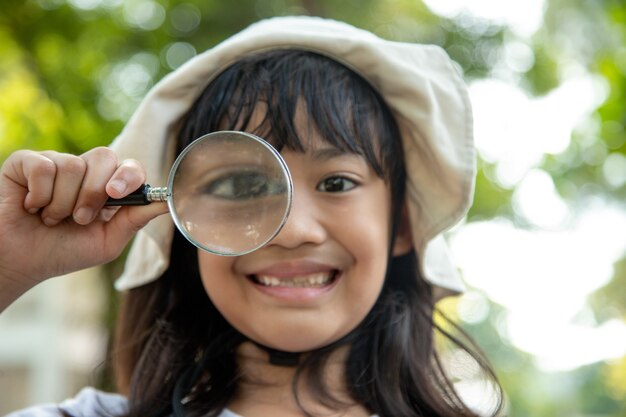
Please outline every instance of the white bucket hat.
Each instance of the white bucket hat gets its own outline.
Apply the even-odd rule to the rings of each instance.
[[[340,22],[313,17],[279,17],[260,21],[209,50],[195,57],[159,82],[147,95],[124,129],[111,145],[121,159],[134,158],[145,164],[149,182],[154,185],[166,184],[169,171],[175,157],[175,141],[179,121],[211,81],[225,69],[243,56],[256,52],[278,49],[299,49],[312,51],[331,58],[353,70],[369,82],[384,98],[396,120],[402,137],[407,171],[407,201],[414,248],[417,253],[423,277],[437,288],[437,297],[462,291],[464,287],[442,234],[462,219],[471,205],[476,171],[476,166],[471,109],[466,86],[446,53],[438,46],[387,41],[371,33]],[[123,274],[114,284],[119,291],[143,285],[156,279],[167,269],[174,227],[170,216],[161,216],[151,222],[137,234],[130,250]]]

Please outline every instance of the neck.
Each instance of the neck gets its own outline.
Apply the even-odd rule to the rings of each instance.
[[[242,377],[236,396],[228,406],[231,410],[246,417],[269,415],[277,417],[304,415],[294,395],[293,384],[297,366],[283,366],[272,364],[268,352],[251,342],[245,342],[237,348],[237,361]],[[306,373],[299,381],[296,392],[301,405],[308,411],[316,415],[327,416],[369,416],[366,410],[359,406],[349,397],[344,378],[344,370],[347,348],[342,348],[332,353],[322,372],[322,380],[328,391],[343,404],[339,409],[332,409],[322,404],[317,396],[306,385]]]

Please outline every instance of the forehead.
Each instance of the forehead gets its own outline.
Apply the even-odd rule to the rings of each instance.
[[[253,133],[268,140],[279,152],[284,148],[302,152],[313,145],[312,140],[317,139],[346,153],[361,155],[380,177],[388,177],[393,157],[399,155],[400,145],[393,118],[382,99],[370,85],[356,74],[332,60],[309,52],[288,50],[271,52],[246,57],[232,65],[211,82],[198,100],[186,121],[182,139],[183,143],[215,130],[241,130]]]
[[[333,135],[328,135],[329,130],[341,130],[336,127],[330,129],[324,121],[315,120],[307,107],[304,99],[298,99],[292,119],[288,121],[279,122],[270,114],[271,110],[268,105],[266,100],[259,100],[251,109],[244,124],[241,116],[237,124],[241,129],[254,134],[264,139],[279,151],[286,149],[313,154],[318,158],[326,159],[335,156],[349,154],[364,156],[364,146],[372,146],[379,148],[373,131],[368,138],[355,137],[356,132],[351,132],[347,140],[341,134]],[[368,145],[363,144],[365,140],[371,141]],[[326,131],[326,136],[321,132]]]

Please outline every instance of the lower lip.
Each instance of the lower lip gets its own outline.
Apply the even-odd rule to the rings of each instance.
[[[331,291],[338,283],[341,277],[341,273],[337,273],[332,282],[325,286],[321,287],[291,287],[271,286],[267,286],[259,284],[250,279],[248,279],[258,291],[264,294],[283,301],[300,302],[313,301],[321,297]]]

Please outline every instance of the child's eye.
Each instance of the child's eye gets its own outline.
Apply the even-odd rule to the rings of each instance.
[[[202,193],[218,198],[230,200],[246,200],[265,197],[282,193],[286,191],[280,183],[273,181],[261,173],[257,172],[247,172],[243,171],[229,174],[213,180],[202,189]]]
[[[334,177],[330,177],[325,179],[319,183],[316,189],[323,192],[344,192],[353,189],[357,184],[353,181],[344,177],[336,176]]]

